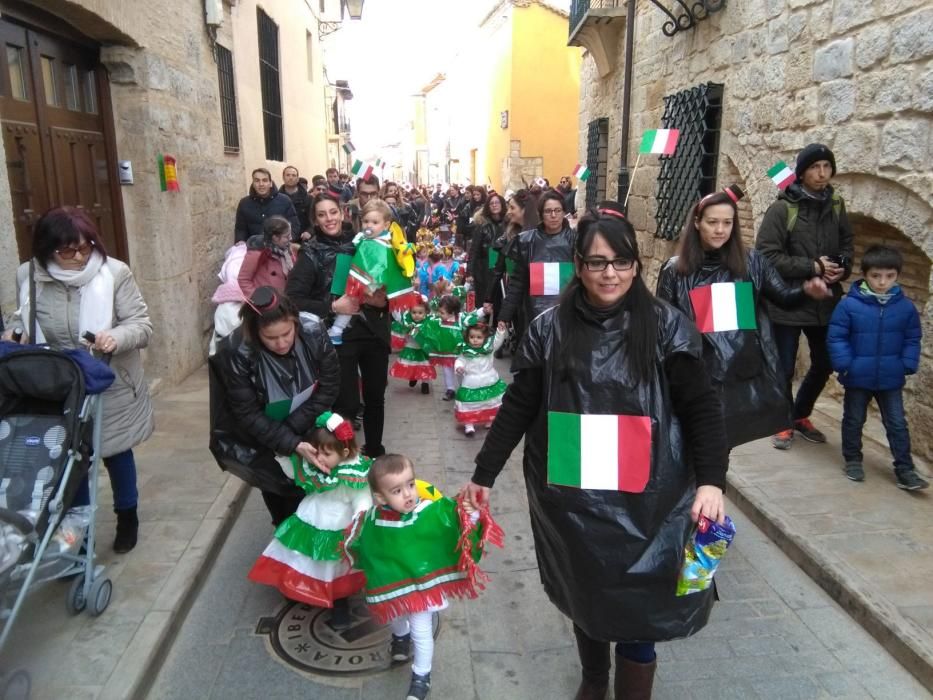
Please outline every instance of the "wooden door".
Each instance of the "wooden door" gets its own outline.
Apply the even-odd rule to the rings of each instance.
[[[0,23],[0,120],[6,153],[18,250],[21,261],[29,258],[33,226],[40,215],[50,207],[68,205],[85,208],[95,221],[108,253],[125,260],[126,248],[119,189],[115,182],[116,166],[109,119],[109,92],[106,76],[98,61],[98,51],[3,19]]]

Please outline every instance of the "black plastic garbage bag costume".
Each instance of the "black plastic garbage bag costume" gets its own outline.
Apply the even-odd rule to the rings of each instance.
[[[558,303],[559,295],[532,295],[530,288],[530,275],[529,266],[533,263],[550,263],[573,262],[575,232],[567,225],[559,232],[551,236],[536,228],[521,233],[509,250],[509,255],[515,262],[514,272],[510,275],[505,298],[500,311],[500,320],[511,322],[523,312],[525,324],[529,324],[539,314]]]
[[[302,313],[293,349],[287,356],[278,356],[264,349],[258,341],[253,344],[245,343],[240,327],[220,343],[216,354],[209,359],[210,379],[210,449],[220,467],[259,489],[281,495],[293,495],[297,490],[293,481],[287,478],[275,459],[276,455],[290,456],[320,414],[331,409],[339,390],[339,361],[322,325],[313,315]],[[274,404],[285,405],[283,419],[270,418],[268,407]]]
[[[690,511],[696,494],[694,471],[685,456],[681,424],[673,414],[668,382],[660,370],[649,384],[637,382],[627,367],[625,333],[630,317],[626,310],[599,322],[585,324],[574,347],[593,349],[573,377],[561,378],[557,363],[563,341],[556,307],[535,318],[528,329],[513,363],[512,372],[541,372],[543,384],[542,400],[525,438],[523,466],[540,578],[551,601],[592,639],[607,641],[662,641],[691,635],[706,625],[715,594],[713,588],[681,598],[674,595],[684,556],[684,548],[693,528]],[[581,489],[547,483],[548,441],[565,437],[548,435],[548,411],[582,414],[613,414],[651,417],[651,454],[649,479],[642,493]],[[686,317],[666,304],[658,304],[657,367],[679,352],[700,361],[702,347],[698,333]],[[502,456],[493,456],[489,438],[476,458],[477,470],[497,472]]]
[[[802,288],[788,286],[768,261],[756,251],[749,251],[747,261],[747,278],[737,281],[722,261],[718,251],[705,254],[702,268],[690,276],[682,276],[676,271],[677,256],[668,260],[659,272],[657,296],[673,305],[695,322],[695,314],[690,295],[691,290],[716,283],[746,281],[752,282],[757,329],[717,331],[702,334],[704,360],[714,385],[720,392],[724,408],[729,447],[735,446],[771,435],[791,425],[791,406],[770,323],[762,297],[775,304],[786,308],[802,303],[806,298]]]

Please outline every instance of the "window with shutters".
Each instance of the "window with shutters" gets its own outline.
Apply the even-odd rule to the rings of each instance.
[[[722,109],[723,84],[707,83],[665,97],[662,125],[666,129],[678,129],[680,133],[675,152],[670,156],[659,156],[660,168],[657,180],[657,236],[667,240],[677,239],[690,208],[698,199],[714,191],[716,184]]]
[[[219,90],[224,149],[226,153],[239,153],[238,119],[237,121],[235,85],[231,51],[218,43],[216,46]]]
[[[270,160],[284,161],[283,123],[281,102],[278,25],[261,9],[257,8],[257,16],[259,48],[261,95],[266,158]]]
[[[589,122],[588,129],[586,166],[590,173],[586,183],[586,205],[588,209],[596,206],[598,202],[606,199],[608,159],[608,118],[600,118]]]

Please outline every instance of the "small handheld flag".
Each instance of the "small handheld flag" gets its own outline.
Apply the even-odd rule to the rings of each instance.
[[[529,295],[534,296],[553,296],[561,293],[563,289],[573,277],[573,262],[531,262],[529,266]]]
[[[675,129],[658,129],[645,132],[639,150],[640,153],[651,154],[672,155],[674,153],[679,137],[679,130]]]
[[[373,174],[373,166],[366,163],[360,160],[356,160],[351,168],[351,173],[357,177],[366,180]]]
[[[548,187],[547,186],[547,182],[544,178],[540,177],[539,177],[534,180],[534,184],[542,188]]]
[[[790,169],[784,161],[779,161],[767,171],[768,175],[779,189],[782,191],[795,181],[796,177],[794,171]]]
[[[573,172],[573,176],[583,182],[587,181],[590,175],[590,171],[586,166],[578,163]]]
[[[353,145],[350,141],[346,141],[343,145],[342,147],[344,151],[347,155],[350,155],[355,149]]]

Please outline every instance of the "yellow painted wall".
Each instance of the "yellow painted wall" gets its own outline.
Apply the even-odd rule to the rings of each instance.
[[[490,78],[486,84],[491,85],[489,110],[484,116],[481,127],[485,132],[483,142],[477,154],[477,170],[482,169],[483,174],[477,173],[480,179],[487,177],[499,193],[503,192],[502,169],[503,160],[508,156],[511,126],[512,104],[512,30],[510,22],[502,22],[487,39],[490,55],[494,56]],[[510,115],[509,129],[500,128],[500,112],[508,110]]]
[[[562,175],[570,175],[577,162],[579,130],[579,102],[582,49],[566,46],[569,20],[536,4],[525,7],[515,7],[512,28],[512,86],[511,139],[521,141],[521,157],[544,157],[544,174],[554,186]]]

